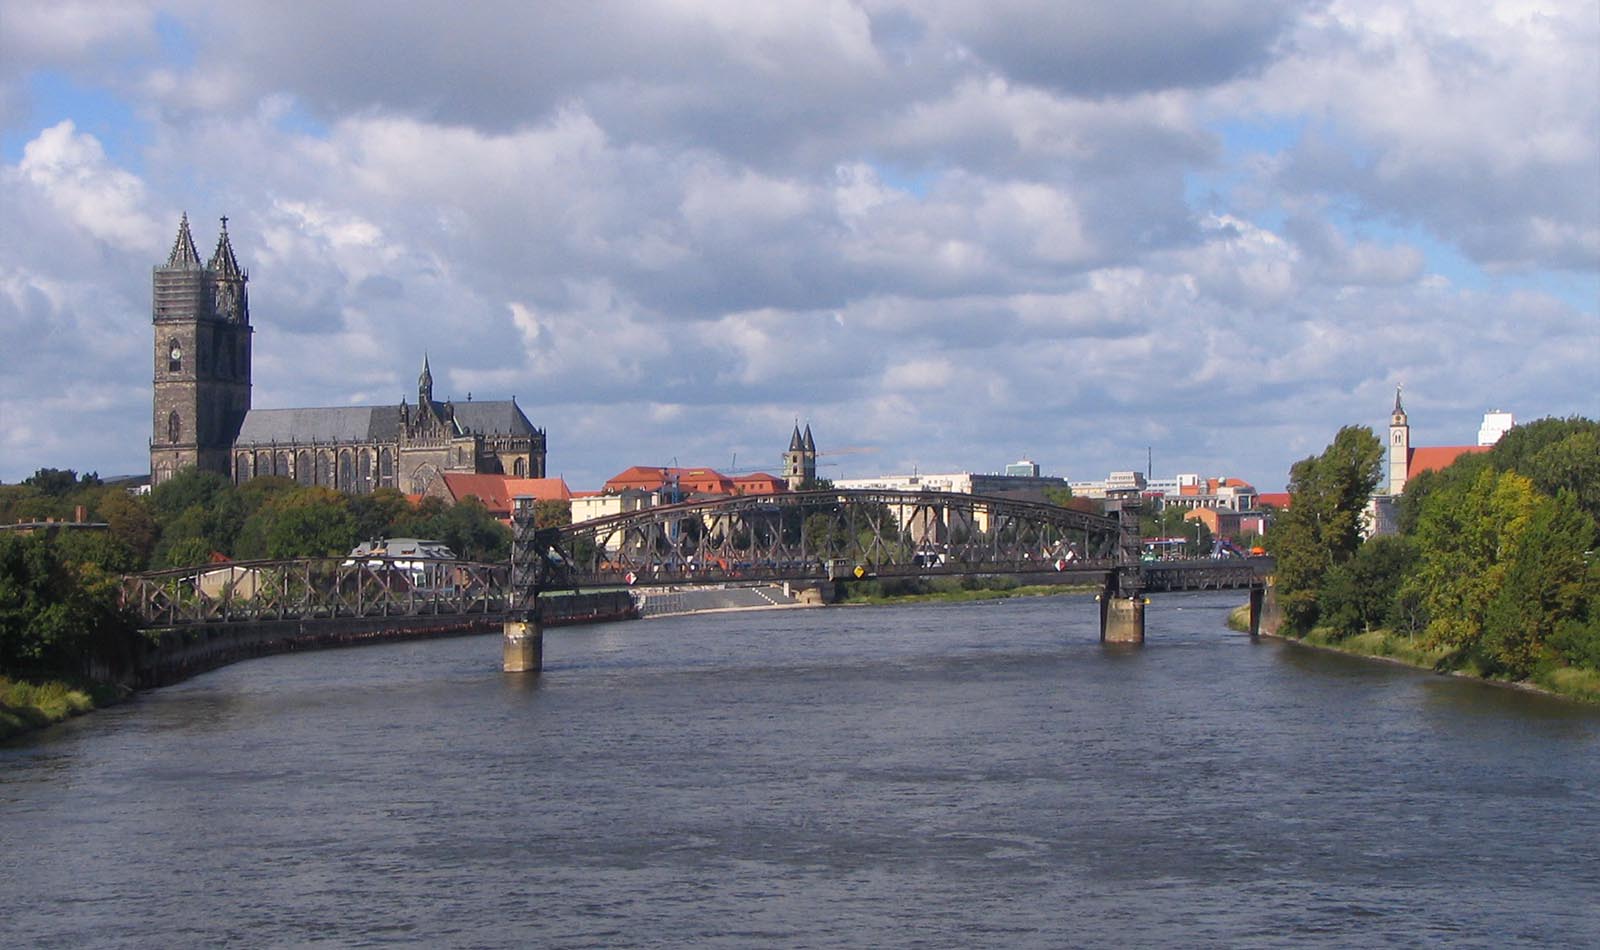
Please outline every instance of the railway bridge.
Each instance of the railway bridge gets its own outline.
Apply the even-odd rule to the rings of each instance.
[[[502,628],[505,670],[541,669],[543,627],[584,616],[626,616],[632,603],[625,591],[634,585],[719,585],[744,582],[780,582],[822,590],[860,580],[1008,575],[1039,583],[1094,584],[1099,590],[1102,641],[1142,643],[1147,595],[1168,591],[1237,589],[1250,591],[1254,633],[1273,564],[1268,558],[1143,562],[1140,557],[1136,499],[1114,502],[1109,516],[1010,498],[955,493],[827,490],[712,499],[649,508],[565,527],[540,529],[526,519],[518,520],[510,564],[375,557],[241,562],[133,575],[124,580],[124,602],[149,629],[224,631],[244,625],[294,624],[299,636],[371,625],[422,629],[432,624]],[[559,596],[576,591],[590,592],[584,599]]]

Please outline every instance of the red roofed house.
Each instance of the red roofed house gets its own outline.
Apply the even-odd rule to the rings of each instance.
[[[734,477],[736,492],[741,495],[764,495],[775,494],[787,491],[788,486],[785,480],[767,473],[758,472]]]
[[[445,473],[436,481],[434,494],[454,504],[469,496],[477,497],[494,517],[508,524],[520,498],[527,504],[543,500],[570,501],[572,494],[562,478],[520,478],[496,474]]]

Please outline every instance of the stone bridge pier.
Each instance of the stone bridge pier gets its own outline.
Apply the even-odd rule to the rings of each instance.
[[[505,621],[503,625],[503,671],[509,673],[542,672],[543,643],[543,626],[535,608],[520,619]]]

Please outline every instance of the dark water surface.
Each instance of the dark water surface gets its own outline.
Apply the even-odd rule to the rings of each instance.
[[[56,728],[0,753],[0,946],[283,946],[287,945],[602,946],[1600,946],[1600,712],[1569,703],[1243,637],[1222,627],[1238,594],[1157,597],[1143,650],[1110,652],[1097,643],[1093,600],[1073,597],[972,604],[720,614],[551,631],[541,678],[501,675],[497,637],[477,637],[281,656],[239,664]]]

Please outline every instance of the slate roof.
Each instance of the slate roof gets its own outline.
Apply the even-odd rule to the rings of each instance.
[[[246,415],[236,442],[240,444],[314,442],[335,443],[393,442],[400,438],[400,407],[391,406],[278,409],[251,409]],[[499,434],[533,435],[536,431],[515,401],[480,401],[454,404],[455,418],[460,427],[490,435]]]
[[[536,430],[514,400],[480,401],[457,402],[453,404],[457,423],[465,429],[491,435],[500,434],[533,435]]]
[[[284,409],[250,409],[246,415],[235,444],[249,444],[309,442],[393,442],[399,438],[400,420],[398,406],[378,407],[340,407]]]

